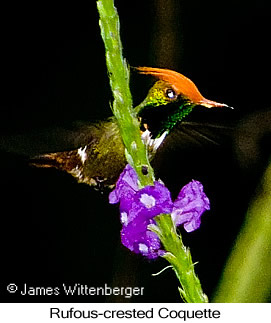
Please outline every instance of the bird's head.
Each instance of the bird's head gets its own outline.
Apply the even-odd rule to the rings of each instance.
[[[152,133],[153,137],[158,137],[163,133],[172,129],[176,123],[180,121],[191,112],[193,107],[198,106],[203,106],[207,108],[220,107],[228,107],[226,104],[220,103],[204,98],[194,83],[188,78],[177,72],[167,69],[144,67],[140,67],[136,69],[142,74],[147,74],[153,76],[158,79],[151,89],[150,89],[146,98],[140,105],[135,108],[136,113],[141,119],[141,123],[145,125]]]

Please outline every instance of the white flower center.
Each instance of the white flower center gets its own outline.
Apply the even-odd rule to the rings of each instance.
[[[139,246],[139,251],[144,254],[148,253],[148,246],[142,243],[141,243],[137,246]]]
[[[122,212],[121,215],[120,219],[122,224],[127,225],[128,223],[128,216],[126,212]]]
[[[143,193],[145,194],[142,194],[140,198],[140,202],[146,206],[146,207],[150,209],[150,208],[154,207],[156,203],[154,202],[156,202],[154,197],[150,195]]]

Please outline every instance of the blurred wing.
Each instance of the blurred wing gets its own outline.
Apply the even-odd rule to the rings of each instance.
[[[205,150],[209,148],[214,149],[220,149],[221,146],[231,143],[233,139],[234,131],[236,127],[236,121],[233,121],[234,117],[234,114],[232,110],[223,110],[219,109],[207,109],[203,110],[199,109],[191,113],[185,121],[181,122],[177,125],[166,139],[161,147],[161,150],[167,146],[172,147],[172,149],[189,150]]]
[[[207,121],[203,119],[198,121],[185,121],[178,124],[166,138],[158,150],[153,161],[153,166],[156,172],[156,176],[164,179],[169,176],[171,181],[183,181],[183,185],[192,178],[200,179],[204,180],[201,176],[217,172],[219,175],[227,165],[232,162],[233,156],[233,150],[234,136],[236,125],[232,122],[224,121]]]
[[[173,134],[173,139],[178,143],[182,142],[182,145],[190,146],[193,145],[201,147],[205,145],[212,146],[219,146],[231,140],[233,133],[234,127],[230,126],[217,124],[207,123],[194,122],[184,122],[179,125],[176,130]]]
[[[71,126],[63,127],[59,127],[37,130],[30,132],[15,134],[10,134],[0,135],[0,150],[7,152],[29,157],[45,153],[63,151],[73,150],[83,146],[90,142],[95,134],[97,127],[95,124],[84,122],[75,122]]]

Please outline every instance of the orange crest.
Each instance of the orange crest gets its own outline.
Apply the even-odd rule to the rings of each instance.
[[[137,70],[142,74],[148,74],[153,76],[159,79],[169,83],[173,89],[178,95],[182,95],[189,99],[189,100],[195,104],[202,105],[209,108],[214,107],[222,107],[227,105],[206,99],[203,97],[196,86],[190,79],[179,73],[168,69],[155,68],[147,67],[138,67]]]

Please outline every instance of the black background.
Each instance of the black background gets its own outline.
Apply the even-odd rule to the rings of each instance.
[[[179,302],[176,279],[170,269],[157,277],[150,276],[166,265],[163,259],[151,262],[132,254],[120,245],[119,236],[120,227],[118,209],[107,204],[107,196],[91,190],[87,185],[77,184],[73,178],[58,171],[29,168],[26,155],[36,153],[40,144],[46,150],[56,149],[60,143],[43,140],[44,129],[58,127],[71,127],[72,122],[79,120],[88,121],[105,118],[111,114],[109,103],[111,96],[106,70],[103,45],[100,35],[96,2],[92,0],[79,2],[5,2],[1,4],[1,111],[0,124],[2,149],[1,156],[1,222],[0,227],[1,267],[0,300],[5,301],[55,301],[60,302],[128,301],[120,297],[67,297],[63,295],[47,297],[22,296],[6,293],[6,284],[15,283],[21,288],[25,282],[32,286],[58,286],[75,283],[102,286],[106,283],[113,286],[141,286],[145,288],[143,296],[131,298],[136,302]],[[181,231],[186,245],[190,247],[194,261],[198,261],[196,268],[206,294],[212,296],[250,201],[255,192],[270,151],[267,139],[270,132],[270,59],[271,55],[270,42],[271,19],[269,2],[261,0],[250,4],[245,1],[120,1],[115,1],[121,19],[121,33],[125,56],[131,66],[157,66],[175,69],[191,78],[205,97],[232,105],[236,110],[196,112],[190,117],[229,123],[239,130],[232,136],[221,139],[222,146],[204,145],[200,147],[168,140],[155,162],[157,173],[176,196],[181,187],[193,178],[201,180],[211,201],[212,210],[204,215],[201,229],[190,234]],[[150,79],[132,72],[131,83],[135,104],[143,100],[150,84]],[[255,147],[245,146],[239,134],[244,129],[252,139],[260,133],[260,140]],[[245,121],[248,114],[265,111],[248,125]],[[29,133],[36,134],[35,142],[26,140]],[[178,138],[177,131],[171,138]],[[165,24],[167,16],[171,24]]]

